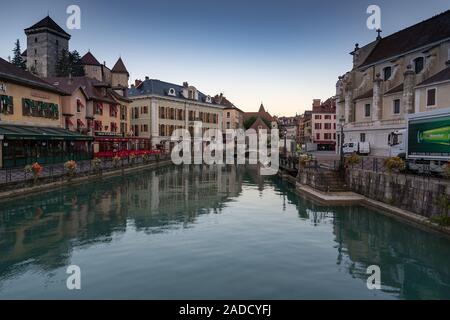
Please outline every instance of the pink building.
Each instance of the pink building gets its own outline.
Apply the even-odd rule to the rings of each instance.
[[[316,99],[313,101],[312,120],[312,141],[317,144],[318,150],[329,150],[331,151],[335,150],[336,144],[336,108],[335,99],[330,98],[322,103],[320,99]]]

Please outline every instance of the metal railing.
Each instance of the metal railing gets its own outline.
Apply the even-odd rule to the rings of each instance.
[[[106,159],[102,159],[99,165],[93,164],[92,160],[77,161],[77,167],[75,177],[78,177],[92,175],[100,175],[103,173],[121,169],[141,166],[169,159],[169,155],[165,154],[156,155],[154,154],[145,159],[143,157],[129,158],[122,158],[119,160],[115,160],[110,158]],[[36,181],[33,174],[20,167],[18,168],[8,168],[0,169],[0,186],[3,191],[9,189],[17,188],[19,186],[25,186]],[[57,164],[52,164],[47,166],[43,165],[42,171],[38,177],[36,183],[46,183],[58,181],[68,178],[68,172],[64,166],[64,162]]]

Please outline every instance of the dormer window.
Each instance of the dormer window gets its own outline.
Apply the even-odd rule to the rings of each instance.
[[[392,67],[388,66],[390,67],[385,67],[383,70],[383,80],[386,81],[390,79],[392,75]]]
[[[424,59],[423,57],[419,57],[414,60],[414,70],[416,74],[418,74],[423,70],[424,66]]]
[[[195,95],[194,90],[190,89],[188,92],[188,98],[190,99],[194,99]]]
[[[205,101],[207,103],[211,103],[211,98],[208,94],[208,96],[206,96]]]
[[[168,91],[168,95],[173,96],[175,96],[176,95],[175,90],[174,88],[170,88]]]

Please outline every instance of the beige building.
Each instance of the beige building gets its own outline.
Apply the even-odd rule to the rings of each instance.
[[[207,129],[222,129],[222,121],[223,106],[218,104],[209,96],[202,93],[192,86],[185,82],[182,86],[153,79],[146,77],[144,81],[136,80],[135,84],[128,90],[128,97],[132,100],[131,107],[131,124],[134,135],[138,137],[151,138],[153,145],[164,144],[168,149],[170,139],[174,130],[187,128],[193,137],[194,121],[202,121],[203,132]]]
[[[223,130],[230,129],[244,129],[243,121],[244,117],[244,112],[238,108],[221,94],[214,97],[214,102],[220,105],[224,106],[222,120],[223,118],[222,126]]]
[[[408,114],[442,108],[450,107],[449,86],[450,74],[447,63],[450,59],[450,10],[384,38],[380,36],[373,42],[361,48],[357,44],[351,54],[353,58],[353,69],[338,79],[336,99],[338,123],[341,118],[344,122],[344,134],[345,142],[370,142],[372,155],[389,156],[388,136],[392,131],[406,129],[406,118]]]

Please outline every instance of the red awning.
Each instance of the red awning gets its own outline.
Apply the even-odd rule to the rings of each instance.
[[[77,119],[77,122],[79,126],[84,127],[85,127],[85,124],[81,121],[83,120]]]
[[[69,119],[71,118],[66,118],[66,123],[71,126],[74,126],[73,122]]]
[[[98,103],[97,105],[102,111],[103,109],[103,104],[102,103]]]
[[[117,105],[111,104],[110,106],[111,110],[112,110],[117,113]]]

